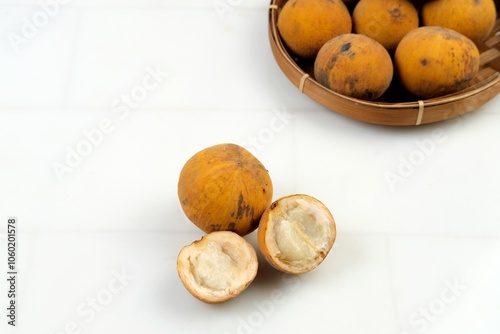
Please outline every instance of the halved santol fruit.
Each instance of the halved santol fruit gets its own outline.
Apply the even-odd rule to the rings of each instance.
[[[305,194],[295,194],[278,199],[266,210],[262,216],[258,232],[258,241],[259,247],[266,260],[274,267],[281,271],[292,274],[299,274],[311,271],[320,265],[329,253],[336,239],[336,225],[332,214],[324,204],[315,198]]]
[[[185,288],[195,297],[204,302],[213,304],[225,302],[238,296],[246,289],[256,276],[258,268],[258,261],[256,253],[250,243],[236,233],[228,231],[211,232],[189,245],[182,248],[177,259],[177,268],[178,274]]]

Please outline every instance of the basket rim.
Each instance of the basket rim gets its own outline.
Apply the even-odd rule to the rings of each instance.
[[[277,8],[278,10],[277,0],[271,0],[271,4],[269,7],[270,22],[269,29],[271,29],[272,37],[279,50],[289,64],[302,76],[302,80],[307,81],[316,86],[317,88],[343,99],[361,105],[377,108],[400,109],[413,109],[418,108],[422,102],[427,106],[433,106],[442,105],[461,100],[471,97],[500,83],[500,71],[494,74],[466,89],[452,94],[430,99],[424,99],[408,102],[385,102],[381,101],[377,102],[354,98],[343,95],[331,90],[320,84],[300,67],[292,58],[286,49],[279,35],[277,27]],[[300,84],[304,86],[304,82]]]

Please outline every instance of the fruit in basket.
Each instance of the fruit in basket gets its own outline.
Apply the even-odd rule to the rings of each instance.
[[[315,57],[322,45],[332,38],[342,34],[351,32],[352,28],[352,22],[350,14],[346,6],[342,0],[289,0],[283,7],[278,17],[277,27],[282,39],[290,51],[296,56],[310,59]]]
[[[407,91],[421,98],[432,98],[456,92],[468,87],[478,71],[480,62],[478,49],[470,39],[455,31],[447,28],[431,26],[417,28],[409,33],[401,40],[396,50],[394,62],[402,84]]]
[[[422,6],[421,13],[423,25],[428,26],[440,26],[452,29],[464,35],[472,40],[476,45],[480,45],[491,32],[494,26],[496,19],[496,8],[493,0],[435,0],[428,1]]]
[[[234,298],[241,294],[255,278],[258,268],[258,260],[254,247],[242,237],[233,232],[227,231],[220,231],[207,234],[199,240],[182,248],[178,255],[177,262],[177,272],[185,288],[196,298],[207,303],[221,303]]]
[[[334,38],[329,41],[320,49],[314,64],[314,75],[316,80],[322,85],[336,92],[346,96],[367,100],[374,100],[380,98],[390,85],[393,75],[393,64],[390,56],[388,52],[382,45],[371,38],[360,34],[345,34]]]
[[[418,28],[419,24],[418,12],[414,5],[407,0],[362,0],[355,6],[352,16],[354,32],[365,35],[374,39],[384,46],[389,52],[393,52],[396,48],[400,40],[411,30]]]
[[[263,214],[258,231],[258,242],[259,248],[267,261],[278,270],[291,274],[299,274],[311,271],[320,265],[329,253],[336,239],[336,226],[332,214],[324,204],[315,198],[308,195],[297,194],[279,198]]]
[[[256,229],[262,214],[272,201],[273,189],[272,183],[269,173],[259,160],[243,147],[233,144],[220,144],[203,149],[198,152],[187,161],[181,170],[178,182],[178,197],[182,208],[188,219],[206,233],[217,231],[233,231],[240,235],[248,234]]]

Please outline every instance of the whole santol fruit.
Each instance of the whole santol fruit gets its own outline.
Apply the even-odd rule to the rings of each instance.
[[[496,8],[493,0],[432,0],[424,3],[421,10],[422,21],[424,26],[440,26],[452,29],[466,36],[479,46],[491,32],[494,26],[496,19]]]
[[[406,0],[361,0],[354,9],[352,16],[354,32],[365,35],[374,39],[384,46],[389,52],[393,52],[396,48],[400,40],[411,30],[418,28],[419,24],[418,12],[412,3]]]
[[[403,38],[395,52],[395,66],[403,86],[411,93],[421,98],[432,98],[456,92],[468,87],[478,71],[480,62],[478,49],[472,41],[458,32],[447,28],[428,26],[430,27],[421,27],[410,32]]]
[[[248,234],[256,229],[262,214],[272,201],[273,189],[272,182],[268,172],[261,162],[246,149],[238,145],[228,143],[212,146],[198,152],[187,161],[181,170],[178,182],[178,197],[182,208],[187,217],[204,232],[223,231],[233,231],[241,235]]]
[[[190,293],[199,300],[209,303],[221,303],[236,297],[248,287],[255,277],[258,269],[258,260],[254,248],[245,239],[233,232],[225,231],[209,233],[201,239],[181,249],[177,259],[177,268],[178,274],[183,284]]]
[[[328,88],[343,95],[356,98],[368,100],[374,100],[378,98],[386,91],[390,84],[393,76],[393,64],[390,56],[388,52],[382,45],[371,38],[358,34],[345,34],[329,40],[320,50],[314,64],[314,73],[316,81]]]
[[[292,274],[299,274],[311,271],[320,265],[329,253],[336,239],[336,226],[332,214],[324,204],[315,198],[305,194],[297,194],[279,198],[263,214],[258,231],[258,245],[265,258],[272,266],[281,271]]]
[[[322,45],[330,39],[338,35],[351,32],[352,28],[352,22],[350,14],[342,0],[289,0],[283,7],[279,15],[277,25],[279,33],[285,44],[294,55],[304,58],[314,58]]]

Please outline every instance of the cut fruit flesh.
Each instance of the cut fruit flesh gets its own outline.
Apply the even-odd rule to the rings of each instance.
[[[301,273],[309,271],[315,268],[322,262],[329,252],[336,238],[336,229],[334,220],[328,209],[319,200],[307,195],[292,195],[277,200],[263,215],[259,229],[259,247],[268,261],[276,268],[291,273]]]
[[[256,275],[258,266],[258,261],[254,248],[242,237],[233,232],[225,231],[211,232],[199,240],[181,249],[177,261],[177,270],[182,282],[188,291],[195,297],[207,303],[220,303],[238,296],[252,282]]]

